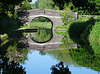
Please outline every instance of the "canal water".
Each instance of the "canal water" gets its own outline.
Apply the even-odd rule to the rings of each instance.
[[[25,61],[25,64],[21,65],[26,68],[25,70],[27,74],[51,74],[52,70],[49,69],[52,67],[52,65],[55,65],[58,64],[61,60],[58,60],[54,57],[52,55],[49,55],[50,54],[42,55],[40,54],[40,51],[36,51],[36,50],[33,51],[33,50],[31,50],[31,53],[28,54],[28,60]],[[90,68],[90,67],[82,67],[82,66],[76,64],[76,63],[73,64],[73,63],[70,63],[72,60],[70,61],[68,60],[69,62],[68,63],[70,63],[70,64],[67,64],[68,65],[69,70],[71,72],[71,74],[99,74],[99,72],[98,71],[96,71]],[[67,61],[63,61],[67,63]],[[56,57],[58,57],[56,56]],[[62,58],[64,58],[62,57]],[[59,50],[58,50],[59,51]],[[69,58],[70,59],[70,58]]]
[[[83,59],[77,59],[75,61],[75,56],[76,58],[81,57],[76,55],[75,55],[73,59],[72,55],[74,54],[70,53],[70,49],[63,47],[63,45],[61,41],[62,40],[66,37],[65,36],[56,34],[56,33],[49,29],[39,29],[39,31],[37,32],[31,33],[25,34],[27,33],[22,34],[25,36],[21,38],[20,39],[22,40],[19,40],[18,45],[14,42],[13,43],[13,44],[8,45],[4,46],[4,48],[0,49],[1,53],[0,51],[0,69],[1,74],[100,74],[100,66],[98,67],[97,68],[98,64],[94,65],[92,64],[93,60],[92,62],[89,58],[89,61],[87,62],[84,61],[85,58],[81,56]],[[15,35],[11,36],[10,37],[9,35],[10,39],[8,39],[13,41],[11,38]],[[16,45],[18,46],[17,50],[16,49]],[[54,37],[59,37],[57,38],[52,38]],[[5,47],[9,46],[10,47],[6,48]],[[81,53],[82,52],[78,53],[81,54]],[[90,64],[90,60],[91,61],[91,62]],[[85,56],[84,54],[83,56]],[[76,50],[76,47],[75,48]],[[3,50],[4,49],[6,50]]]

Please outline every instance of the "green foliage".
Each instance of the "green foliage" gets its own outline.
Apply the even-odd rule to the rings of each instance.
[[[63,26],[57,26],[56,29],[66,29],[66,32],[54,32],[57,34],[63,35],[64,37],[61,41],[62,43],[62,45],[61,43],[59,47],[69,49],[73,48],[75,44],[71,38],[70,37],[68,32],[70,25],[65,25]]]
[[[21,25],[23,23],[19,22],[18,21],[16,18],[17,17],[13,17],[11,16],[12,17],[8,16],[2,16],[0,19],[0,31],[1,35],[3,33],[8,33],[13,30],[18,29]]]
[[[78,12],[78,14],[85,15],[100,15],[100,0],[53,0],[55,4],[59,7],[60,10],[63,10],[65,8],[69,8],[74,12]]]
[[[75,21],[72,19],[74,16],[75,15],[71,14],[71,10],[67,8],[65,12],[60,12],[59,14],[61,17],[61,21],[62,19],[63,23],[67,25],[69,23]]]
[[[52,37],[52,30],[50,29],[43,28],[39,28],[38,32],[34,33],[31,33],[30,36],[32,40],[37,42],[40,43],[46,42],[49,41]]]
[[[53,29],[66,29],[68,27],[65,25],[61,26],[57,26]]]
[[[63,11],[65,3],[68,4],[69,4],[71,0],[53,0],[56,6],[57,5],[61,11],[62,9]]]
[[[31,10],[33,6],[33,3],[32,5],[27,1],[23,1],[22,4],[21,8],[23,9],[21,10]]]
[[[58,10],[59,9],[54,3],[52,0],[37,0],[37,2],[35,2],[35,8],[38,9],[49,9]]]
[[[100,42],[100,39],[99,38],[100,38],[100,17],[96,18],[96,22],[95,22],[95,25],[93,26],[93,29],[90,31],[90,36],[89,36],[90,38],[95,38],[90,40],[94,40],[95,39],[96,41]],[[98,40],[99,40],[99,41]]]
[[[83,20],[81,19],[75,22],[70,24],[69,33],[70,37],[73,41],[77,43],[82,47],[87,48],[85,49],[89,50],[90,54],[91,53],[95,52],[93,53],[99,53],[99,46],[97,45],[100,45],[99,41],[100,43],[99,38],[100,40],[100,33],[99,35],[100,31],[99,32],[100,28],[99,26],[100,20],[99,22],[100,18],[94,18],[96,19],[92,18],[87,19],[89,20],[85,19],[85,21],[80,21]],[[83,19],[84,20],[84,17]]]
[[[79,48],[80,49],[76,49],[70,50],[71,56],[74,61],[79,65],[83,66],[84,67],[89,67],[94,70],[99,71],[100,71],[100,61],[99,57],[100,59],[100,54],[96,55],[92,54],[89,53],[87,49]]]
[[[50,19],[49,19],[45,17],[36,17],[38,18],[34,18],[31,22],[50,22]]]
[[[72,0],[73,5],[71,6],[71,10],[75,12],[78,12],[78,14],[85,15],[91,15],[100,14],[100,3],[99,5],[100,1],[98,0],[76,0],[78,1]]]
[[[92,47],[92,48],[96,54],[100,53],[100,18],[99,16],[96,20],[95,24],[90,32],[89,38],[90,44]]]
[[[44,53],[49,55],[53,57],[54,58],[59,61],[63,61],[66,65],[71,65],[72,64],[76,65],[72,59],[70,57],[70,53],[68,49],[61,49],[57,50],[53,50],[47,51],[43,51]]]
[[[32,23],[31,21],[30,25],[31,29],[32,27],[45,28],[52,28],[52,26],[51,22],[34,22]]]
[[[3,74],[17,74],[15,73],[22,74],[26,74],[25,68],[21,67],[23,66],[18,63],[12,62],[8,62],[6,58],[5,57],[2,61],[2,63],[0,65],[0,73]]]
[[[0,11],[1,9],[0,13],[6,14],[6,12],[7,14],[9,10],[14,16],[15,9],[15,6],[22,2],[23,1],[25,0],[15,0],[17,1],[13,0],[1,0],[0,3]]]
[[[25,60],[27,60],[27,55],[29,51],[25,49],[21,48],[18,48],[18,44],[19,46],[18,42],[20,39],[22,35],[22,34],[16,32],[16,34],[14,33],[15,34],[12,33],[3,35],[0,42],[1,43],[0,50],[0,55],[1,59],[7,58],[6,59],[8,60],[6,61],[13,62],[11,61],[17,62],[24,63]]]
[[[49,18],[42,17],[38,17],[34,19],[33,19],[30,24],[31,29],[32,27],[45,28],[50,28],[51,29],[52,28],[52,24],[51,20],[47,19]]]

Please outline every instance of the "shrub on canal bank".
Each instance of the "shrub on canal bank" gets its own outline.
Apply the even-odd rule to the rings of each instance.
[[[96,21],[95,24],[90,32],[89,38],[90,44],[91,45],[93,50],[94,50],[94,52],[98,54],[99,52],[100,54],[100,17],[98,17],[97,19],[96,17]]]
[[[13,30],[20,28],[20,26],[23,24],[20,22],[18,22],[18,19],[12,16],[11,17],[9,16],[4,16],[0,17],[0,34],[7,33]]]
[[[100,49],[99,51],[100,45],[100,16],[96,17],[98,18],[88,18],[82,17],[84,18],[79,18],[76,22],[72,22],[67,25],[65,25],[61,27],[59,26],[55,28],[58,29],[56,28],[61,29],[59,28],[64,29],[66,29],[66,32],[63,33],[59,32],[56,34],[64,34],[62,35],[66,36],[79,45],[80,47],[88,49],[92,51],[92,49],[94,53],[100,53]]]
[[[69,30],[69,32],[68,30],[71,39],[75,42],[79,44],[80,46],[90,50],[91,48],[95,53],[99,53],[100,51],[98,48],[98,46],[99,45],[100,47],[100,17],[96,18],[91,18],[87,19],[86,17],[86,19],[82,18],[84,19],[79,19],[79,20],[70,24],[68,25],[70,25]],[[97,43],[98,44],[98,45],[97,45],[94,46],[93,42]],[[97,48],[90,47],[93,46]]]

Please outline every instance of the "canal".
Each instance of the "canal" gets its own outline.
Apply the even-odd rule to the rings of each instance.
[[[88,47],[91,48],[91,47],[95,47],[95,49],[99,49],[99,45],[91,46],[87,46],[87,48],[84,48],[78,46],[77,43],[75,43],[69,39],[70,38],[66,35],[66,32],[56,32],[52,29],[51,25],[50,27],[46,26],[44,26],[40,27],[42,28],[38,27],[37,31],[33,32],[34,31],[30,32],[28,29],[28,32],[22,30],[18,31],[14,31],[10,33],[6,36],[6,34],[5,33],[5,37],[2,37],[0,49],[0,74],[100,74],[100,56],[99,54],[95,54],[91,51],[93,50],[87,50]],[[36,25],[33,27],[37,28]],[[31,27],[33,26],[31,22]],[[38,23],[36,22],[35,22],[36,24]],[[41,23],[40,21],[39,23]]]

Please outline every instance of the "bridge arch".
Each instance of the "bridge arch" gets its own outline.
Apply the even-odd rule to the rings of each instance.
[[[31,23],[32,19],[34,19],[38,17],[43,17],[47,18],[52,22],[52,26],[53,28],[57,26],[61,26],[65,24],[60,20],[62,18],[59,16],[54,16],[42,15],[31,15],[33,16],[29,16],[28,19],[29,19],[28,26],[30,26],[30,21]]]
[[[41,16],[36,16],[30,19],[29,23],[33,22],[31,21],[37,18],[42,17],[48,19],[51,23],[52,26],[51,29],[53,28],[53,20],[45,16],[43,16],[39,15]],[[30,24],[29,25],[30,27]]]
[[[23,23],[29,26],[31,25],[29,25],[33,18],[34,19],[36,17],[40,17],[40,16],[48,18],[53,22],[53,28],[57,26],[61,26],[65,24],[61,21],[61,18],[59,14],[59,12],[63,12],[61,11],[55,10],[41,9],[36,9],[32,10],[29,10],[25,12],[19,12],[18,14],[20,21],[21,19]],[[73,19],[77,20],[78,17],[78,13],[76,12],[72,12],[70,13],[74,15],[74,18]]]

